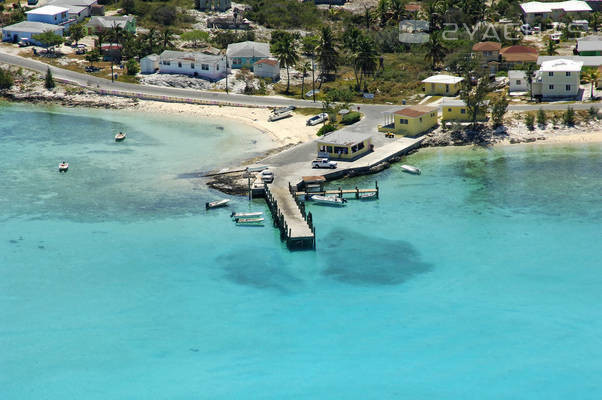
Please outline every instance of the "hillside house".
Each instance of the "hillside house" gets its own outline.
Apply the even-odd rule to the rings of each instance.
[[[199,10],[204,11],[218,11],[222,12],[228,10],[231,6],[231,0],[198,0]]]
[[[580,75],[583,63],[579,61],[574,61],[567,59],[557,59],[543,62],[540,68],[536,73],[533,83],[533,95],[537,97],[548,98],[571,98],[576,97],[579,93]]]
[[[479,56],[480,64],[484,72],[488,74],[494,74],[498,71],[499,63],[499,53],[501,48],[501,44],[499,42],[488,41],[484,42],[480,42],[473,45],[472,50],[473,54]]]
[[[518,65],[522,65],[530,63],[535,63],[539,57],[539,53],[537,49],[533,47],[518,45],[511,46],[505,47],[500,50],[500,54],[503,68],[510,69],[514,68]]]
[[[183,74],[191,76],[198,77],[212,81],[216,81],[225,77],[226,73],[226,58],[222,55],[211,55],[195,52],[185,52],[166,50],[160,54],[159,73],[176,74]]]
[[[235,29],[248,30],[251,25],[250,21],[245,18],[231,14],[229,15],[218,16],[207,18],[207,28],[230,29]]]
[[[585,1],[569,0],[570,1],[552,2],[544,2],[534,1],[520,4],[523,14],[523,19],[525,23],[532,25],[540,24],[545,20],[549,18],[553,21],[558,22],[562,22],[563,19],[568,18],[572,20],[585,18],[593,10]]]
[[[92,15],[93,15],[92,10],[94,6],[98,6],[97,0],[50,0],[47,4],[54,6],[63,7],[69,9],[68,13],[70,18],[80,21]]]
[[[228,45],[226,54],[228,58],[229,66],[234,69],[246,68],[253,69],[253,64],[262,59],[268,58],[272,58],[268,43],[249,41],[244,41],[246,42],[232,43]]]
[[[464,79],[463,77],[459,77],[450,75],[442,74],[438,74],[422,80],[424,90],[426,95],[455,96],[456,96],[460,89],[460,84]]]
[[[140,59],[140,69],[142,74],[149,74],[156,73],[159,69],[160,57],[156,54],[151,54]]]
[[[526,75],[525,71],[519,70],[508,70],[509,88],[509,93],[522,92],[529,92],[529,86]]]
[[[38,22],[48,24],[64,26],[75,21],[70,20],[68,12],[69,12],[68,8],[63,7],[51,6],[44,6],[26,12],[27,17],[27,21],[32,22]]]
[[[36,35],[40,34],[46,31],[51,31],[59,35],[63,36],[63,27],[58,25],[37,22],[24,21],[8,26],[2,27],[2,40],[8,42],[16,43],[23,39],[28,41],[37,45],[42,45],[32,37]]]
[[[118,27],[129,33],[135,34],[136,30],[136,21],[134,16],[129,16],[92,16],[87,24],[90,30],[90,33],[96,33],[100,31],[107,31],[113,29],[114,27]]]

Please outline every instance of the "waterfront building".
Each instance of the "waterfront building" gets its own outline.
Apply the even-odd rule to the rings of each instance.
[[[280,80],[280,65],[278,60],[270,58],[266,58],[258,61],[253,64],[253,70],[256,77],[270,78],[274,81]]]
[[[509,88],[509,93],[518,92],[529,92],[529,86],[526,75],[525,71],[519,70],[508,70]]]
[[[505,47],[500,50],[500,54],[502,62],[503,69],[510,69],[514,68],[518,65],[522,65],[536,62],[539,56],[539,53],[537,49],[533,47],[518,45],[511,46]]]
[[[540,69],[536,73],[533,83],[533,96],[545,98],[565,98],[577,96],[579,92],[580,76],[583,62],[566,59],[555,59],[557,60],[544,61],[541,65]]]
[[[149,74],[156,73],[159,69],[160,57],[156,54],[151,54],[140,59],[140,68],[142,74]]]
[[[476,43],[472,48],[473,54],[478,56],[481,67],[486,74],[494,74],[497,72],[499,65],[499,61],[501,46],[500,42],[487,41]]]
[[[387,132],[407,136],[416,136],[425,132],[436,126],[438,122],[438,109],[434,107],[422,105],[413,105],[386,115],[385,116],[385,126],[378,126],[378,130],[382,132]]]
[[[442,121],[472,122],[472,119],[468,109],[465,102],[459,99],[443,99],[441,104],[442,110]],[[482,112],[477,116],[477,120],[482,121],[487,119],[486,112]],[[485,107],[489,104],[489,100],[485,100],[482,105]]]
[[[454,96],[459,92],[460,88],[460,84],[465,78],[444,74],[438,74],[422,80],[422,82],[424,85],[424,90],[427,95]]]
[[[171,74],[183,74],[202,78],[213,81],[221,79],[226,76],[226,60],[224,55],[209,55],[197,52],[185,52],[166,50],[160,54],[159,72]]]
[[[262,59],[271,58],[272,56],[268,43],[249,41],[244,41],[246,42],[232,43],[228,45],[226,54],[228,58],[229,66],[234,69],[239,69],[244,67],[252,70],[254,63]]]
[[[8,26],[2,27],[2,39],[3,41],[16,43],[24,39],[36,45],[42,45],[32,37],[35,35],[41,34],[46,31],[51,31],[59,35],[63,35],[63,27],[58,25],[37,22],[24,21]]]
[[[68,13],[69,12],[68,8],[55,6],[44,6],[26,12],[27,17],[27,21],[32,22],[38,22],[43,23],[63,26],[69,23],[70,21]]]
[[[371,135],[347,131],[335,131],[327,135],[320,137],[317,141],[318,156],[327,157],[331,159],[350,161],[357,159],[372,151]]]

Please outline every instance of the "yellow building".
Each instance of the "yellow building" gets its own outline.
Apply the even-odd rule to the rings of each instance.
[[[359,133],[348,131],[336,131],[321,137],[317,140],[318,157],[327,157],[331,159],[350,161],[359,158],[373,150],[371,136]]]
[[[451,99],[444,99],[441,104],[442,110],[442,121],[447,121],[470,122],[472,121],[470,114],[465,102],[463,100]],[[485,111],[490,101],[486,100],[483,104],[484,111],[477,116],[477,120],[481,121],[486,120],[487,116]]]
[[[452,96],[456,96],[460,89],[461,82],[465,79],[464,78],[443,74],[438,74],[425,79],[421,82],[424,84],[424,90],[427,95]]]
[[[378,130],[382,132],[387,132],[407,136],[416,136],[428,130],[437,125],[438,121],[438,111],[436,107],[420,105],[414,105],[394,112],[385,116],[385,126],[378,125]]]

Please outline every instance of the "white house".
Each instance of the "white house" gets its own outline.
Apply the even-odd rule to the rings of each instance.
[[[578,17],[583,16],[592,11],[591,7],[584,1],[569,0],[570,1],[552,2],[544,2],[534,1],[520,4],[520,6],[523,12],[523,18],[526,23],[533,25],[550,17],[553,21],[558,21],[566,16],[574,19]]]
[[[157,72],[159,69],[160,57],[156,54],[152,54],[147,56],[140,59],[140,63],[141,73],[146,74],[151,74]]]
[[[69,21],[68,9],[64,7],[50,6],[44,6],[26,12],[27,17],[27,21],[32,22],[39,22],[48,24],[59,25],[66,25]]]
[[[57,25],[38,22],[23,21],[13,25],[2,27],[2,40],[16,43],[22,39],[26,39],[35,44],[40,44],[32,37],[35,35],[40,34],[46,31],[52,31],[57,34],[62,36],[63,32],[63,27]]]
[[[579,92],[580,74],[584,62],[565,59],[558,59],[556,60],[544,61],[535,76],[532,92],[534,96],[540,96],[544,98],[565,98],[577,96]]]
[[[69,11],[69,17],[79,21],[83,20],[83,19],[92,15],[92,6],[97,5],[97,0],[50,0],[47,4],[55,6],[67,8]]]
[[[256,61],[253,65],[253,70],[256,77],[270,78],[274,81],[280,79],[280,65],[278,60],[269,58]]]
[[[525,71],[517,70],[508,70],[509,86],[509,93],[518,92],[529,92],[529,86],[526,75]]]
[[[209,55],[197,52],[184,52],[165,50],[160,54],[159,73],[178,74],[183,74],[202,78],[213,81],[221,79],[226,76],[226,58],[222,55]]]

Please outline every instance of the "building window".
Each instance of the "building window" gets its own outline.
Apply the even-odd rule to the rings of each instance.
[[[436,86],[433,82],[431,85],[431,89],[434,91],[436,87]]]
[[[566,91],[570,91],[571,89],[571,85],[566,85]]]
[[[219,69],[219,64],[216,64],[216,70],[219,71],[220,67]]]
[[[555,75],[554,74],[551,70],[549,73],[550,78],[551,77]]]
[[[191,69],[195,69],[195,67],[194,63],[191,63]]]
[[[566,74],[566,76],[571,76],[571,72],[569,71],[567,71]]]
[[[239,58],[234,58],[233,60],[233,64],[241,64],[241,59]]]
[[[421,118],[420,116],[419,121],[422,122],[422,117]]]
[[[363,142],[362,142],[358,144],[357,147],[358,151],[363,149],[365,147]]]
[[[446,93],[450,92],[449,91],[449,84],[446,84]]]
[[[554,89],[554,85],[549,85],[549,90],[553,90]]]
[[[182,63],[180,62],[178,62],[178,68],[182,68]]]
[[[400,124],[408,124],[408,120],[406,119],[400,119]]]
[[[207,64],[202,64],[201,66],[203,71],[204,69],[205,71],[209,70],[209,65]]]
[[[516,85],[521,85],[521,80],[516,80]]]
[[[448,112],[451,112],[453,110],[450,108],[448,108]]]
[[[461,114],[466,114],[466,109],[462,108],[461,110]]]

